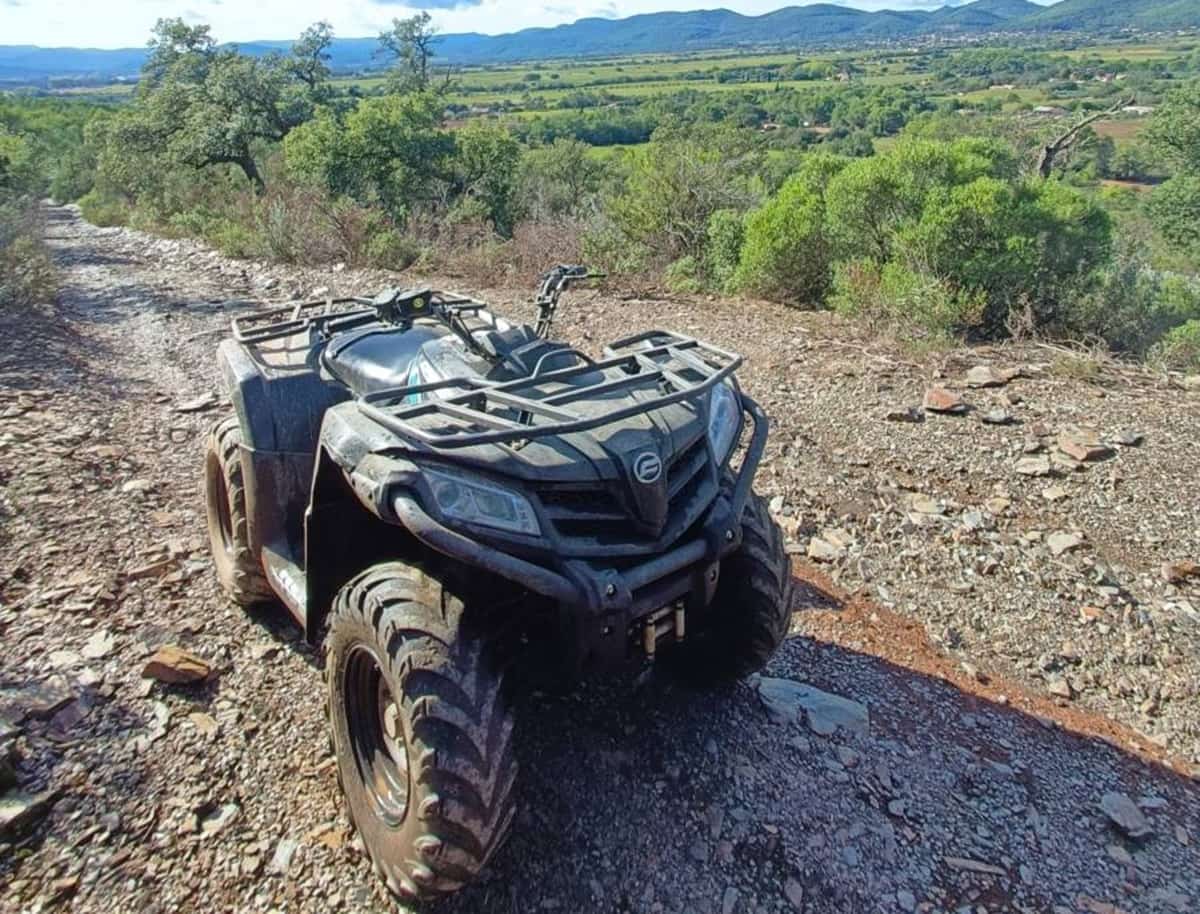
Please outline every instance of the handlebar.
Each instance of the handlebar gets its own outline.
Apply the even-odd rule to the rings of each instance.
[[[606,274],[596,271],[592,271],[584,265],[574,265],[558,264],[540,276],[540,284],[535,303],[538,307],[538,320],[536,330],[537,336],[543,339],[548,338],[558,304],[559,296],[574,282],[590,279],[604,278]]]

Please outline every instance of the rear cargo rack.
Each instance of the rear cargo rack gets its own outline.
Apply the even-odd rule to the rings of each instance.
[[[236,318],[232,322],[232,336],[237,342],[247,345],[255,345],[310,330],[322,336],[328,336],[380,322],[381,318],[373,299],[360,297],[343,297],[294,304]],[[485,303],[454,293],[431,292],[432,303],[460,315],[476,312],[486,307]]]
[[[691,338],[663,331],[649,331],[617,341],[605,350],[605,359],[501,383],[468,377],[400,387],[368,394],[357,401],[360,410],[383,427],[411,441],[438,449],[456,449],[488,444],[511,443],[591,430],[699,397],[734,373],[744,362],[741,356]],[[635,390],[654,395],[601,413],[586,414],[570,407],[573,402]],[[589,374],[602,374],[603,381],[572,387],[571,382]]]

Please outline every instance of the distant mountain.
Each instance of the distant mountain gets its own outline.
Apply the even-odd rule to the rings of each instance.
[[[1040,10],[1023,21],[1030,29],[1084,31],[1132,28],[1156,30],[1194,27],[1200,23],[1200,0],[1062,0],[1053,6]]]
[[[929,28],[934,31],[962,30],[967,31],[988,31],[1011,27],[1012,23],[1043,11],[1044,7],[1027,0],[978,0],[972,3],[956,7],[944,7],[930,15]]]
[[[460,65],[635,54],[672,53],[739,47],[802,47],[938,35],[983,34],[1000,31],[1025,32],[1052,31],[1109,32],[1130,29],[1200,28],[1200,0],[1062,0],[1049,8],[1024,0],[978,0],[933,11],[867,11],[826,3],[788,7],[760,16],[745,16],[725,9],[645,14],[622,19],[589,18],[551,28],[533,28],[494,37],[475,33],[443,35],[436,48],[438,60]],[[83,79],[135,78],[147,53],[141,48],[110,50],[0,46],[0,83],[44,84],[52,78]],[[337,39],[332,48],[332,66],[343,73],[380,68],[375,38]],[[253,41],[238,45],[245,53],[287,52],[291,41]]]

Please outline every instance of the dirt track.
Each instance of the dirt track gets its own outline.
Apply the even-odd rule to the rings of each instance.
[[[833,525],[854,535],[845,555],[821,571],[800,560],[796,631],[767,673],[808,682],[870,708],[870,736],[819,736],[802,726],[771,723],[751,686],[698,695],[661,678],[591,687],[565,697],[526,694],[518,707],[521,813],[511,838],[482,883],[435,909],[447,912],[941,912],[1189,912],[1200,908],[1200,784],[1155,760],[1196,761],[1197,624],[1166,609],[1194,598],[1186,585],[1166,591],[1152,580],[1163,558],[1196,558],[1195,467],[1173,443],[1196,429],[1196,397],[1137,386],[1129,403],[1107,392],[1105,413],[1143,423],[1148,442],[1101,469],[1071,470],[1074,521],[1104,560],[1044,554],[1043,534],[1069,523],[1047,515],[1039,490],[1053,480],[1002,477],[1011,505],[979,528],[965,520],[970,506],[997,493],[983,481],[1019,454],[1024,436],[991,439],[973,419],[934,419],[915,427],[884,422],[880,410],[909,402],[929,378],[898,355],[876,356],[832,327],[776,309],[741,312],[721,303],[624,301],[584,295],[565,331],[591,345],[634,325],[682,320],[752,354],[748,386],[779,422],[763,483],[803,553],[808,538]],[[181,413],[177,407],[218,388],[211,348],[240,299],[305,292],[325,283],[349,291],[381,284],[380,274],[289,272],[229,262],[188,245],[156,244],[132,232],[95,230],[64,209],[52,210],[49,237],[66,274],[59,303],[33,319],[0,318],[0,713],[31,709],[31,687],[56,708],[19,724],[21,790],[53,792],[53,806],[27,834],[0,843],[0,911],[389,911],[345,821],[324,734],[318,662],[281,610],[246,616],[220,599],[207,560],[198,472],[204,434],[221,409]],[[205,687],[151,687],[139,676],[147,654],[163,643],[178,643],[211,661],[219,674]],[[1091,388],[1035,372],[1022,406],[1055,397],[1032,421],[1080,418],[1061,404],[1091,402]],[[1099,808],[1106,791],[1137,801],[1154,832],[1138,841],[1118,833]],[[869,474],[902,471],[881,451],[898,446],[921,485],[888,489]],[[942,501],[928,523],[882,504],[924,492]],[[1079,617],[1099,586],[1133,594],[1096,607],[1100,620]],[[1003,553],[1001,572],[974,574],[976,559]],[[1062,673],[1074,695],[1054,697],[1044,687]],[[856,446],[863,428],[878,430],[872,446]],[[1061,625],[1071,628],[1072,655],[1062,648]]]

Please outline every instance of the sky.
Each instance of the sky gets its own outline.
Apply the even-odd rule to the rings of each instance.
[[[181,17],[192,23],[208,23],[219,41],[293,38],[308,25],[321,19],[330,21],[339,37],[365,37],[377,35],[393,18],[411,16],[421,5],[409,6],[402,0],[0,0],[0,45],[33,44],[48,47],[136,47],[144,45],[155,21],[161,17]],[[424,8],[432,14],[439,30],[450,33],[471,31],[498,34],[533,26],[551,26],[593,16],[612,18],[657,11],[725,7],[751,16],[789,5],[803,5],[803,0],[692,0],[520,0],[425,0]],[[834,0],[845,5],[865,9],[932,9],[945,4],[958,5],[965,0]]]

